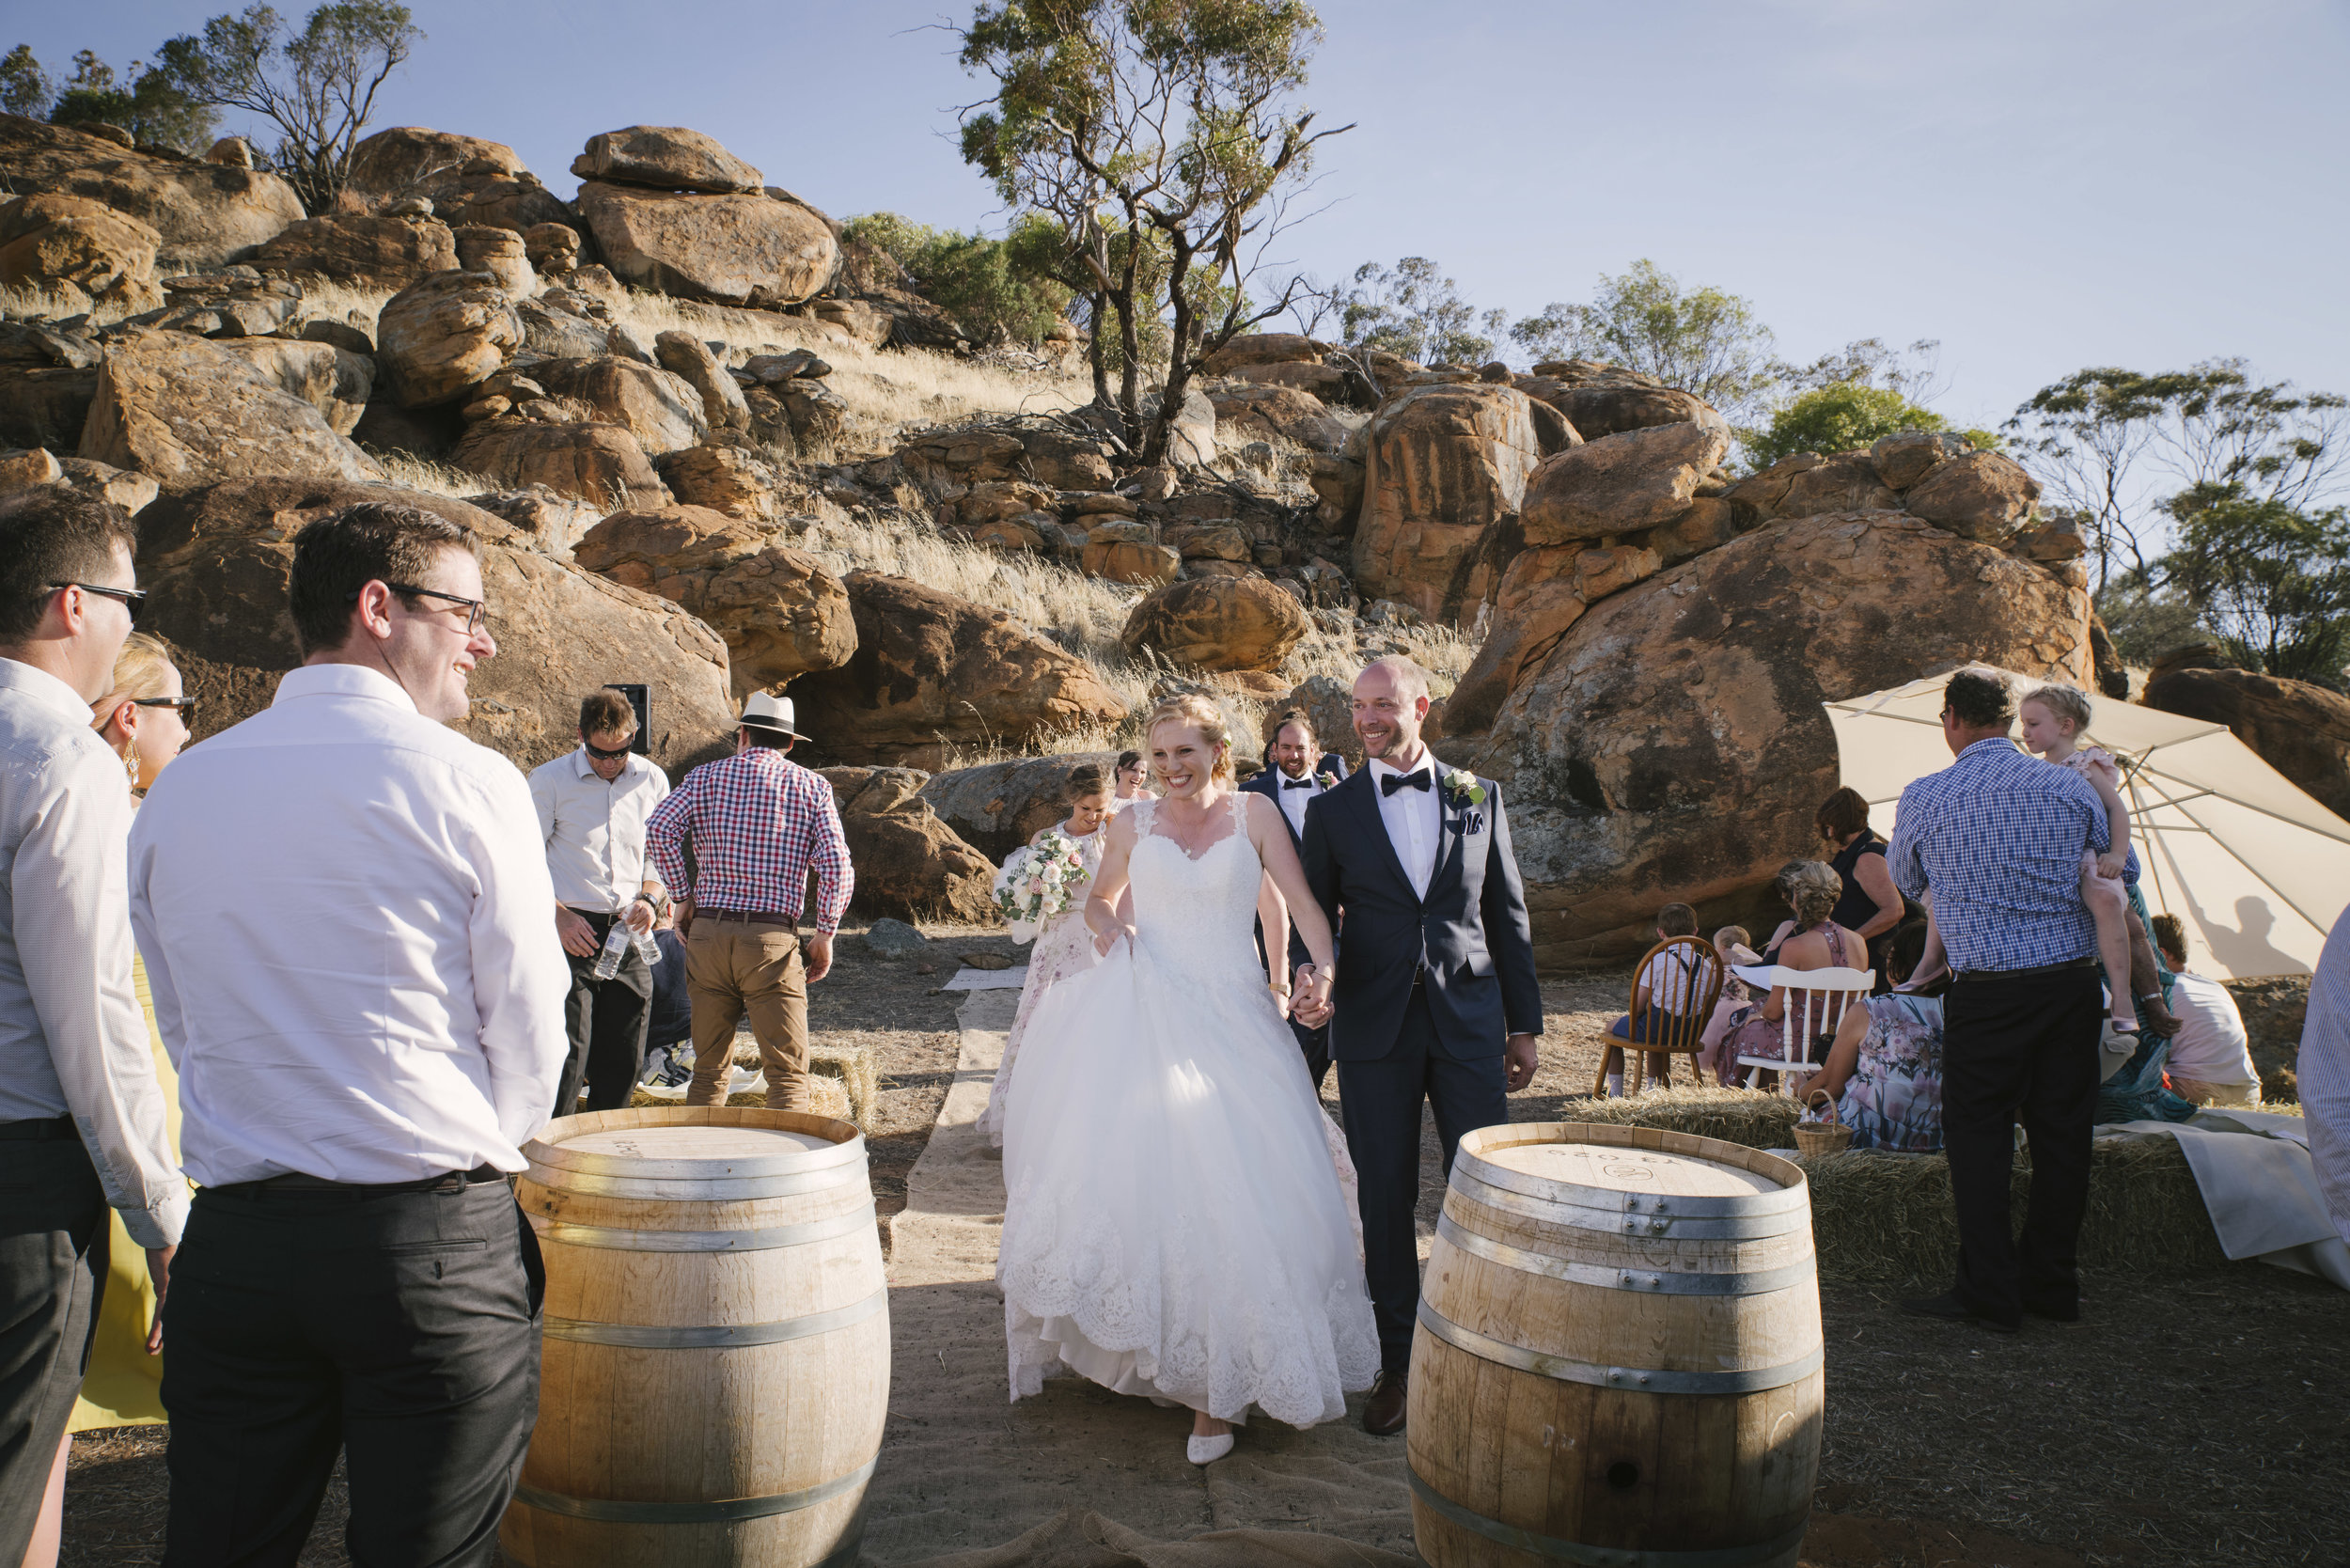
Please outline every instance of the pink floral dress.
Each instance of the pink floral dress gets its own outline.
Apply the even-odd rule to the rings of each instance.
[[[1089,884],[1079,888],[1069,908],[1040,931],[1032,948],[1021,998],[979,1125],[993,1146],[1002,1148],[1005,1109],[1015,1059],[1034,1011],[1044,995],[1060,980],[1093,966],[1097,961],[1092,933],[1084,919],[1084,906],[1090,890],[1089,879],[1099,872],[1107,838],[1107,822],[1089,835],[1076,836],[1054,827],[1077,845]]]

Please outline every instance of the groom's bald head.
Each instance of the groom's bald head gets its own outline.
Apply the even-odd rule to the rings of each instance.
[[[1430,707],[1428,675],[1414,662],[1397,654],[1372,661],[1356,679],[1353,690],[1352,721],[1368,757],[1408,765],[1419,755],[1421,729]]]

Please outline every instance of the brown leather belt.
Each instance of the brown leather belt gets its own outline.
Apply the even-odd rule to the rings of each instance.
[[[715,921],[750,924],[775,925],[796,928],[800,918],[799,915],[776,912],[738,911],[713,908],[710,909],[697,908],[694,912],[694,918],[697,921],[707,918]]]

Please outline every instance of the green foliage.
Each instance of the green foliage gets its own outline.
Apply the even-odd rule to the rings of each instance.
[[[2158,563],[2168,585],[2179,598],[2201,607],[2202,619],[2217,632],[2222,645],[2244,667],[2341,689],[2350,653],[2350,515],[2340,506],[2311,512],[2249,491],[2243,482],[2198,484],[2171,499],[2169,510],[2177,525],[2177,542]]]
[[[55,86],[27,44],[18,43],[0,61],[0,107],[8,113],[33,118],[45,117],[55,97]]]
[[[883,249],[905,268],[927,297],[955,317],[973,342],[1035,344],[1064,319],[1071,290],[1049,272],[1046,257],[1032,237],[1023,244],[922,225],[892,212],[876,212],[849,220],[843,236]]]
[[[407,7],[384,0],[349,0],[317,7],[297,33],[270,5],[255,4],[237,15],[223,14],[206,23],[201,34],[172,38],[159,51],[158,65],[196,101],[209,106],[240,108],[269,119],[282,133],[272,161],[314,215],[333,210],[347,181],[351,152],[372,114],[373,102],[383,83],[423,38]]]
[[[2170,652],[2191,644],[2217,641],[2217,634],[2203,624],[2200,609],[2171,589],[2152,588],[2144,576],[2134,571],[2117,574],[2095,596],[2095,606],[2124,663],[2147,667]]]
[[[1496,309],[1480,317],[1434,260],[1406,256],[1390,270],[1367,261],[1354,273],[1355,288],[1340,292],[1341,339],[1348,347],[1389,353],[1420,364],[1479,365],[1491,359],[1506,314]]]
[[[1554,303],[1509,328],[1511,337],[1536,361],[1579,357],[1606,361],[1659,377],[1668,385],[1691,392],[1732,416],[1757,410],[1784,369],[1771,357],[1775,337],[1747,299],[1709,286],[1684,290],[1677,279],[1643,258],[1620,276],[1602,275],[1590,304]]]
[[[74,56],[75,71],[50,114],[51,122],[62,125],[106,123],[129,131],[139,145],[165,147],[192,154],[205,150],[213,141],[217,117],[167,71],[157,66],[133,65],[129,86],[92,51],[83,50]]]
[[[1741,431],[1747,456],[1757,469],[1800,452],[1829,454],[1871,446],[1881,437],[1903,431],[1944,431],[1950,427],[1943,416],[1912,402],[1897,390],[1844,381],[1804,392],[1777,410],[1766,428]],[[1966,432],[1969,439],[1982,432]]]

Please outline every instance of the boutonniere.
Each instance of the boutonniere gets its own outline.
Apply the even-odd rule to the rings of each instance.
[[[1339,782],[1338,778],[1330,773],[1324,772],[1317,775],[1316,779],[1319,786],[1324,790],[1335,789]]]
[[[1459,771],[1445,776],[1444,783],[1446,791],[1456,807],[1481,805],[1486,797],[1485,790],[1473,775]]]

